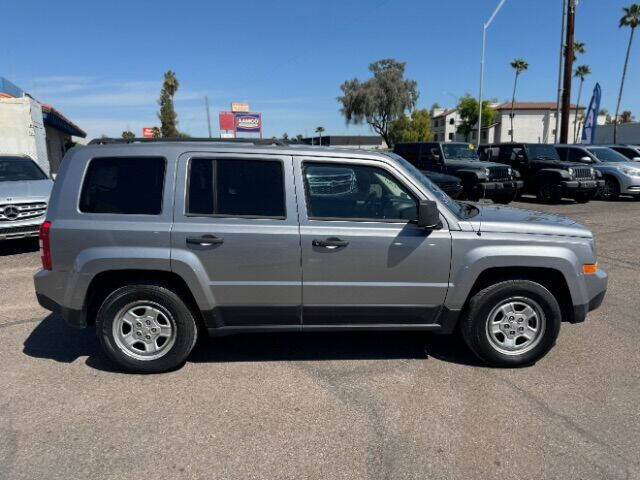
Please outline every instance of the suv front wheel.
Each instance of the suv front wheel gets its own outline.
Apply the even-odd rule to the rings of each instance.
[[[175,368],[183,363],[195,345],[197,338],[197,326],[192,313],[183,300],[174,292],[161,285],[127,285],[117,289],[108,296],[99,309],[96,320],[96,329],[98,338],[106,354],[119,365],[129,371],[144,373],[161,372]]]
[[[535,282],[527,280],[509,280],[487,287],[473,296],[469,303],[466,314],[461,323],[461,332],[466,343],[475,354],[489,365],[501,367],[509,367],[527,365],[533,363],[547,353],[554,343],[559,333],[561,318],[561,312],[557,300],[546,288]]]

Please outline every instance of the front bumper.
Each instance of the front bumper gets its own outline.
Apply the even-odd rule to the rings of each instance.
[[[580,193],[596,192],[598,188],[603,187],[605,183],[604,180],[571,180],[569,181],[564,181],[560,182],[560,188],[566,193],[570,196],[573,194]]]
[[[620,193],[630,195],[640,195],[640,178],[636,177],[626,176],[626,175],[619,178],[620,186]]]
[[[585,275],[584,278],[588,301],[583,304],[573,306],[573,318],[568,320],[572,323],[579,323],[584,321],[588,313],[600,307],[605,297],[608,283],[608,276],[603,270],[598,269],[594,275]]]
[[[22,224],[16,225],[9,225],[4,222],[0,225],[0,241],[3,240],[17,239],[35,237],[39,235],[40,226],[43,220],[41,219],[36,223]]]
[[[486,196],[505,194],[521,190],[524,186],[524,181],[514,180],[512,181],[501,181],[477,183],[473,187],[474,193],[479,193]]]

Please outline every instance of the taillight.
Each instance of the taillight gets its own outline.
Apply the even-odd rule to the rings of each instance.
[[[41,257],[42,265],[43,269],[48,270],[52,270],[52,262],[50,246],[50,235],[51,221],[46,221],[41,224],[39,234],[39,238],[41,253]]]

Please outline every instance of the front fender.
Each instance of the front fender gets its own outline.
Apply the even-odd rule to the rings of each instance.
[[[494,268],[512,268],[514,275],[518,275],[518,268],[542,268],[558,270],[563,276],[569,289],[573,304],[580,304],[588,302],[588,295],[581,270],[582,260],[574,251],[575,245],[568,238],[566,245],[556,244],[533,236],[530,242],[513,242],[505,241],[503,236],[500,240],[486,233],[479,237],[474,233],[468,232],[454,232],[451,274],[451,285],[446,298],[446,306],[451,309],[462,309],[476,281],[484,271]],[[584,255],[589,255],[585,250]]]

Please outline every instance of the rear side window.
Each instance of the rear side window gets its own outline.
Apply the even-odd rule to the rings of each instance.
[[[211,159],[195,158],[191,160],[189,177],[187,214],[198,216],[263,217],[283,219],[286,217],[284,183],[282,162],[269,160]]]
[[[132,214],[157,215],[162,212],[162,200],[166,159],[158,157],[106,157],[91,159],[82,188],[79,207],[82,212],[91,213]]]

